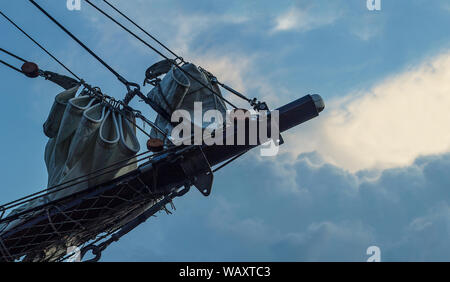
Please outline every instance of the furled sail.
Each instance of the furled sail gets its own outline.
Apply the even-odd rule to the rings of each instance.
[[[206,74],[194,64],[189,63],[181,66],[184,72],[174,67],[166,74],[159,84],[150,91],[147,97],[164,109],[169,116],[176,110],[182,109],[187,111],[193,125],[204,128],[217,121],[205,121],[195,122],[194,117],[194,102],[200,102],[202,106],[201,117],[209,110],[218,110],[224,118],[227,108],[223,101],[204,86],[206,85],[220,95],[222,95],[217,84],[212,82]],[[170,135],[173,126],[171,122],[158,115],[155,121],[157,126]],[[164,136],[156,130],[152,129],[151,134],[152,138],[164,139]],[[198,82],[202,82],[204,85]]]
[[[98,99],[87,95],[76,96],[79,87],[77,86],[59,93],[56,97],[47,119],[43,126],[44,132],[49,139],[45,149],[45,161],[48,173],[48,187],[58,185],[80,177],[84,178],[61,185],[64,189],[36,199],[13,210],[10,215],[44,204],[49,201],[56,200],[93,186],[115,178],[137,168],[136,158],[132,158],[140,149],[136,134],[134,116],[125,116],[105,105]],[[123,160],[127,160],[119,165],[113,166],[106,173],[92,177],[83,177],[95,171],[108,167]],[[0,229],[10,228],[21,221],[18,220]]]
[[[58,94],[48,118],[44,125],[44,131],[50,139],[45,149],[45,160],[48,172],[48,186],[50,187],[90,173],[124,160],[129,159],[125,164],[131,164],[114,170],[106,174],[93,178],[53,194],[52,199],[57,199],[117,177],[137,168],[134,157],[132,158],[140,149],[135,130],[130,120],[135,124],[134,117],[123,115],[106,106],[97,99],[87,95],[75,97],[76,87]],[[60,108],[64,108],[63,112]]]

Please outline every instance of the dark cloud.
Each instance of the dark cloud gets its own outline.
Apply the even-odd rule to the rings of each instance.
[[[360,172],[354,175],[330,164],[324,164],[317,153],[308,153],[293,161],[282,155],[271,161],[261,162],[255,154],[246,156],[235,166],[231,165],[217,173],[213,194],[208,198],[204,198],[196,191],[192,191],[185,198],[176,200],[177,210],[172,216],[161,215],[140,227],[106,252],[105,260],[213,260],[338,261],[365,261],[368,257],[365,250],[372,245],[380,246],[382,261],[450,260],[450,225],[449,188],[450,154],[418,158],[412,166],[379,171],[379,177],[373,180],[374,172]]]

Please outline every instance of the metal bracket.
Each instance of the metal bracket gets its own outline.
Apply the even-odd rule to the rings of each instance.
[[[146,83],[149,83],[153,85],[155,84],[151,82],[156,79],[160,76],[169,72],[173,64],[176,64],[175,60],[165,59],[154,64],[147,69],[145,73],[146,78],[145,79],[143,85],[145,86]]]
[[[97,245],[93,243],[86,246],[81,250],[81,258],[83,259],[87,252],[91,251],[95,258],[83,261],[86,262],[97,262],[101,259],[102,253],[106,248],[114,242],[118,241],[124,236],[141,224],[156,213],[164,208],[167,204],[171,203],[174,198],[183,196],[190,190],[190,186],[183,186],[185,187],[180,189],[172,192],[166,196],[161,200],[151,207],[139,215],[135,218],[125,224],[115,233],[110,236],[110,238]]]
[[[267,102],[263,102],[259,101],[255,98],[254,98],[250,101],[250,105],[255,109],[253,110],[260,111],[269,111],[269,109],[266,103]]]
[[[184,172],[186,176],[186,178],[190,180],[192,185],[196,187],[204,196],[209,196],[211,192],[213,181],[213,173],[210,165],[200,146],[197,146],[196,149],[184,156],[184,159],[179,163]]]
[[[45,71],[39,70],[39,75],[52,82],[58,85],[67,90],[80,83],[78,81],[70,77],[56,73],[48,71]]]

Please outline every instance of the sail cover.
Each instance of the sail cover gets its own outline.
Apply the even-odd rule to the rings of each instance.
[[[133,158],[140,149],[136,134],[134,117],[124,116],[103,104],[99,99],[86,95],[76,96],[79,86],[61,92],[57,95],[43,128],[45,134],[49,139],[45,149],[45,161],[48,173],[48,187],[64,184],[56,188],[68,187],[28,202],[12,211],[9,216],[46,203],[50,201],[57,200],[82,190],[115,178],[137,168],[136,158]],[[0,230],[9,229],[22,221],[17,220],[5,226],[0,226]],[[97,173],[90,178],[89,174],[119,162],[120,165],[115,166]],[[77,179],[71,183],[71,179]]]
[[[194,102],[200,102],[202,107],[201,118],[208,110],[217,110],[221,114],[224,120],[227,108],[222,99],[211,92],[208,88],[212,89],[221,97],[221,93],[217,84],[212,82],[209,78],[203,71],[193,64],[187,63],[181,67],[184,71],[174,67],[165,75],[161,82],[150,91],[147,97],[164,109],[169,116],[176,110],[182,109],[188,112],[188,116],[193,126],[197,126],[205,129],[213,123],[219,122],[213,119],[210,121],[196,121],[194,118]],[[157,126],[170,135],[174,125],[159,114],[155,121]],[[153,128],[151,134],[152,138],[164,139],[163,135]]]
[[[44,133],[49,139],[45,149],[45,154],[44,158],[48,173],[48,187],[58,186],[57,191],[35,199],[13,210],[9,215],[15,214],[67,196],[113,179],[137,168],[135,155],[139,152],[140,148],[136,135],[135,121],[133,116],[125,116],[107,106],[98,99],[87,95],[83,91],[78,95],[79,85],[59,93],[56,97],[47,119],[43,126]],[[192,64],[186,64],[182,66],[184,72],[174,67],[166,74],[160,83],[149,92],[148,97],[163,108],[170,116],[175,110],[182,109],[188,112],[190,117],[194,117],[194,102],[200,102],[202,107],[201,116],[208,110],[217,110],[225,117],[226,107],[222,100],[211,92],[206,85],[220,95],[220,90],[201,69]],[[171,122],[158,115],[155,123],[170,135],[173,126]],[[13,227],[22,221],[18,219],[6,225],[0,226],[0,231],[4,231]],[[195,126],[205,128],[217,120],[206,122],[202,120]],[[161,133],[152,128],[151,137],[165,139]],[[119,162],[121,163],[98,173],[94,172]],[[36,213],[27,213],[27,217]]]
[[[47,120],[44,124],[44,133],[50,138],[45,149],[45,161],[48,173],[48,186],[51,187],[110,166],[125,159],[130,159],[120,165],[113,167],[122,167],[105,174],[91,178],[87,181],[75,185],[69,188],[52,194],[52,199],[57,199],[81,190],[115,178],[137,168],[134,158],[130,158],[140,150],[136,135],[135,129],[130,120],[135,124],[134,117],[123,115],[106,106],[97,99],[87,95],[74,96],[77,91],[77,86],[57,95],[51,111]],[[129,164],[123,168],[123,164]]]

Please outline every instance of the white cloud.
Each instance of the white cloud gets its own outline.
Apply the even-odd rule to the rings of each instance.
[[[383,168],[406,165],[419,155],[445,152],[450,149],[450,132],[441,129],[448,125],[450,115],[445,114],[449,104],[450,95],[446,95],[449,88],[450,61],[448,53],[427,61],[422,65],[382,82],[370,91],[348,95],[339,101],[326,101],[326,110],[321,116],[298,129],[298,134],[286,134],[286,147],[295,154],[316,150],[324,156],[327,161],[352,171],[369,168]],[[251,96],[256,94],[271,105],[279,104],[283,96],[279,94],[283,89],[274,90],[277,86],[270,85],[269,80],[256,69],[256,62],[265,55],[258,53],[250,55],[241,53],[238,48],[218,46],[211,48],[198,48],[197,42],[217,25],[242,23],[249,19],[240,16],[236,18],[228,15],[178,14],[174,12],[168,16],[149,18],[145,12],[133,9],[136,14],[130,15],[150,31],[164,30],[162,41],[166,42],[185,58],[213,72],[221,80],[241,92]],[[335,21],[342,13],[338,8],[320,8],[313,6],[302,9],[295,6],[278,18],[278,30],[290,28],[304,30]],[[95,25],[102,30],[102,36],[112,37],[116,35],[117,28],[110,25]],[[121,33],[124,39],[119,41],[126,45],[128,41],[139,45],[143,52],[148,53],[144,46],[131,37]],[[225,95],[237,105],[246,105],[224,91]],[[369,39],[371,35],[359,34],[364,38]]]
[[[320,12],[312,11],[312,9],[302,9],[298,7],[294,6],[285,12],[276,17],[272,31],[273,32],[277,32],[293,30],[304,32],[326,25],[330,24],[334,22],[341,16],[340,12],[333,10],[334,11],[321,10]]]
[[[363,41],[367,41],[376,37],[380,35],[382,31],[382,25],[378,24],[375,24],[363,23],[361,24],[353,27],[352,31],[351,29],[352,34],[359,38],[359,39]]]
[[[353,34],[363,41],[367,41],[378,35],[380,33],[380,29],[378,28],[367,27],[363,27],[361,28],[360,28],[353,30]]]
[[[251,88],[263,89],[263,96],[269,97],[268,101],[274,101],[270,85],[263,78],[255,74],[253,62],[262,55],[255,53],[250,55],[241,53],[238,45],[222,46],[218,44],[209,48],[199,48],[203,43],[203,38],[214,34],[215,30],[226,25],[239,25],[250,21],[251,17],[244,14],[216,13],[205,14],[200,12],[182,13],[176,10],[167,10],[162,13],[156,13],[154,17],[148,18],[148,10],[131,9],[130,3],[123,3],[119,8],[127,13],[133,19],[175,52],[186,60],[204,68],[216,75],[219,80],[244,94]],[[101,32],[101,37],[97,39],[103,45],[110,45],[114,40],[114,47],[120,49],[131,45],[144,54],[149,54],[147,47],[115,26],[105,19],[99,22],[98,16],[93,10],[86,14],[86,18],[94,23],[96,28]],[[222,94],[235,104],[240,106],[244,105],[240,99],[223,89]],[[158,49],[169,55],[165,50],[144,36],[143,38]]]
[[[415,158],[421,155],[444,153],[450,151],[450,113],[450,53],[445,53],[433,58],[425,60],[422,64],[412,67],[400,74],[390,77],[376,85],[370,90],[350,94],[338,100],[326,101],[326,109],[317,119],[312,121],[306,126],[298,130],[296,135],[286,134],[289,150],[296,154],[315,150],[324,156],[325,160],[351,171],[363,169],[377,168],[381,169],[411,164]]]
[[[375,13],[367,13],[357,17],[352,17],[349,21],[349,27],[350,33],[357,37],[363,41],[367,41],[372,39],[381,35],[385,27],[386,18]]]
[[[238,90],[244,92],[248,89],[244,80],[245,73],[249,71],[252,63],[252,59],[248,57],[238,54],[218,54],[214,52],[210,52],[202,55],[198,54],[191,56],[192,60],[195,64],[199,65],[206,69],[218,77],[221,82],[232,85],[233,88],[240,89]]]

